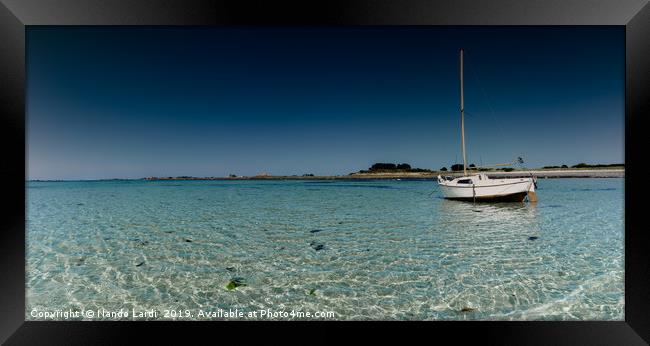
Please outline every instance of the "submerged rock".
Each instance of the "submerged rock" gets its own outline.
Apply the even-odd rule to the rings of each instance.
[[[527,239],[530,240],[532,240],[530,241],[535,240],[539,238],[535,236],[531,236]]]
[[[318,251],[324,249],[324,244],[321,244],[314,241],[313,241],[309,244],[314,250]]]
[[[243,278],[235,277],[237,278],[232,278],[226,286],[227,289],[230,290],[234,290],[238,287],[247,286],[245,283]]]

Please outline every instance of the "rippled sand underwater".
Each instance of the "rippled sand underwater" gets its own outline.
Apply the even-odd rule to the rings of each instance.
[[[441,199],[433,181],[112,181],[90,182],[27,182],[27,241],[26,320],[37,320],[32,311],[80,310],[189,310],[194,315],[176,319],[204,319],[196,316],[198,311],[236,310],[245,312],[270,309],[274,311],[333,312],[336,320],[624,320],[624,183],[623,179],[548,179],[539,181],[539,203],[474,204]],[[275,319],[303,319],[289,316]]]

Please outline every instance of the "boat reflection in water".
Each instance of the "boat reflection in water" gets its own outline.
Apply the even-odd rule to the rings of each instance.
[[[514,202],[510,203],[482,203],[462,202],[445,199],[440,200],[439,221],[446,225],[456,225],[451,228],[460,228],[466,231],[473,231],[485,228],[492,230],[500,229],[515,236],[514,231],[523,231],[527,234],[534,233],[539,231],[537,216],[538,216],[537,203]]]
[[[542,231],[538,215],[538,206],[534,203],[474,203],[440,199],[436,222],[438,226],[432,237],[432,245],[439,256],[433,263],[437,272],[435,283],[436,287],[444,287],[445,294],[436,302],[435,309],[439,311],[469,311],[473,313],[459,315],[459,319],[509,319],[511,314],[518,314],[521,319],[526,319],[525,311],[543,302],[548,294],[540,285],[539,278],[544,277],[549,265],[553,266],[554,259],[545,254]]]

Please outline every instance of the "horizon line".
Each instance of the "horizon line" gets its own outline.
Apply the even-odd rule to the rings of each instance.
[[[125,180],[133,181],[142,180],[206,180],[210,179],[215,180],[236,180],[256,178],[263,179],[288,177],[289,178],[303,178],[308,179],[345,177],[352,176],[356,174],[391,174],[395,175],[413,173],[417,174],[428,173],[446,174],[459,173],[463,171],[455,171],[449,170],[445,171],[437,170],[429,170],[429,172],[363,172],[354,172],[346,174],[330,175],[301,174],[283,175],[264,174],[248,175],[224,176],[193,176],[185,175],[175,176],[161,175],[132,178],[118,178],[120,177],[106,178],[72,179],[52,179],[48,178],[30,179],[25,179],[26,182],[62,182],[67,181],[71,182],[78,181],[102,181]],[[589,165],[597,167],[586,167],[582,168],[569,166],[565,168],[558,166],[546,166],[534,168],[514,169],[514,171],[530,171],[556,169],[566,170],[577,169],[585,171],[592,169],[596,170],[610,167],[625,170],[625,163],[618,164],[597,164]],[[502,169],[497,168],[490,171],[484,171],[482,172],[501,173]],[[471,170],[479,171],[475,168]]]

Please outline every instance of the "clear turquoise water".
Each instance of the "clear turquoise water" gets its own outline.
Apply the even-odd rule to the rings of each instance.
[[[539,181],[538,205],[516,203],[498,204],[476,204],[443,200],[435,190],[437,184],[431,181],[168,181],[27,182],[27,238],[26,319],[35,320],[30,311],[121,309],[190,310],[194,320],[198,311],[270,309],[274,311],[334,311],[334,319],[563,320],[624,320],[624,179],[548,179]],[[230,291],[225,287],[235,277],[247,284]]]

